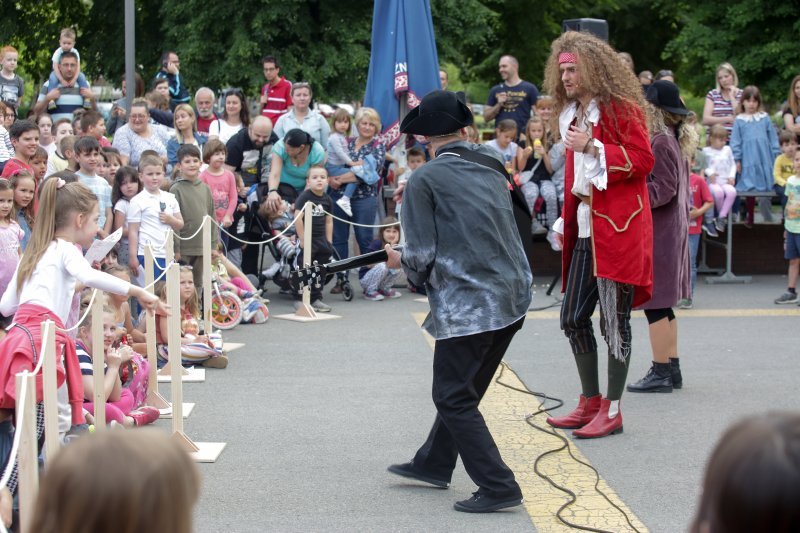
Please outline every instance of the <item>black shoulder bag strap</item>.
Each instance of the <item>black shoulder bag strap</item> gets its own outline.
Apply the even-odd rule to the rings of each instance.
[[[450,147],[443,153],[449,153],[497,171],[505,178],[510,187],[510,195],[513,213],[524,251],[532,272],[533,270],[532,215],[522,192],[505,169],[504,165],[498,160],[488,155],[463,147]]]

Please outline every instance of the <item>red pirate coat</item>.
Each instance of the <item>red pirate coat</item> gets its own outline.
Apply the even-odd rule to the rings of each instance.
[[[591,218],[591,237],[594,266],[594,275],[634,286],[634,306],[642,305],[650,299],[652,291],[653,253],[653,233],[651,211],[646,179],[654,164],[648,132],[642,110],[636,105],[616,101],[609,105],[600,106],[600,120],[592,129],[592,137],[604,145],[608,184],[603,192],[592,185],[590,194]],[[581,200],[571,193],[574,179],[574,156],[572,150],[566,150],[565,195],[562,217],[564,221],[564,243],[562,257],[562,292],[564,292],[574,247],[578,237],[577,210]]]

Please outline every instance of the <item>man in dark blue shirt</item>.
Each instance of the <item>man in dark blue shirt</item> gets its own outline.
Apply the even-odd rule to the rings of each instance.
[[[190,94],[179,72],[180,64],[178,55],[172,51],[167,51],[162,56],[162,69],[156,74],[155,79],[167,79],[169,84],[170,104],[170,110],[174,111],[175,107],[181,103],[188,103],[190,100]]]
[[[539,94],[537,87],[532,83],[522,80],[519,76],[519,63],[513,56],[507,55],[500,58],[499,72],[503,82],[493,87],[490,91],[486,107],[484,111],[484,117],[487,122],[496,119],[496,123],[505,119],[513,119],[517,124],[518,135],[524,132],[527,122],[531,116],[531,110],[538,100]]]

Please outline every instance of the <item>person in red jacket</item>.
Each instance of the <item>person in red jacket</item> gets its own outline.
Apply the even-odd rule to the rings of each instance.
[[[623,426],[619,403],[625,385],[631,349],[630,313],[632,308],[649,301],[652,290],[652,222],[646,178],[654,164],[643,108],[644,102],[641,88],[634,74],[607,43],[586,33],[567,32],[554,41],[546,69],[545,86],[554,99],[560,132],[566,146],[565,198],[562,216],[553,227],[563,244],[562,273],[564,298],[561,313],[561,326],[569,340],[577,364],[582,390],[578,407],[567,416],[547,418],[552,427],[575,429],[573,435],[579,438],[595,438],[622,432]],[[606,397],[600,396],[597,346],[590,317],[599,301],[601,331],[608,345],[608,389]]]

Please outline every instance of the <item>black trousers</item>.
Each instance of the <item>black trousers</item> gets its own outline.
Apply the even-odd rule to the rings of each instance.
[[[417,452],[414,461],[415,465],[438,479],[450,480],[459,454],[467,472],[479,488],[479,492],[495,497],[521,497],[521,491],[512,471],[506,466],[478,408],[480,402],[491,382],[495,372],[515,334],[522,326],[524,318],[502,329],[466,336],[435,341],[432,396],[438,413],[427,440]]]
[[[579,238],[573,251],[560,317],[560,326],[569,340],[574,355],[597,351],[597,343],[594,335],[591,318],[599,299],[597,280],[593,274],[593,260],[590,238]],[[630,347],[631,339],[630,316],[633,298],[633,288],[629,285],[617,284],[617,323],[619,334],[626,346]],[[601,305],[600,314],[600,325],[602,337],[607,338],[605,311]]]

